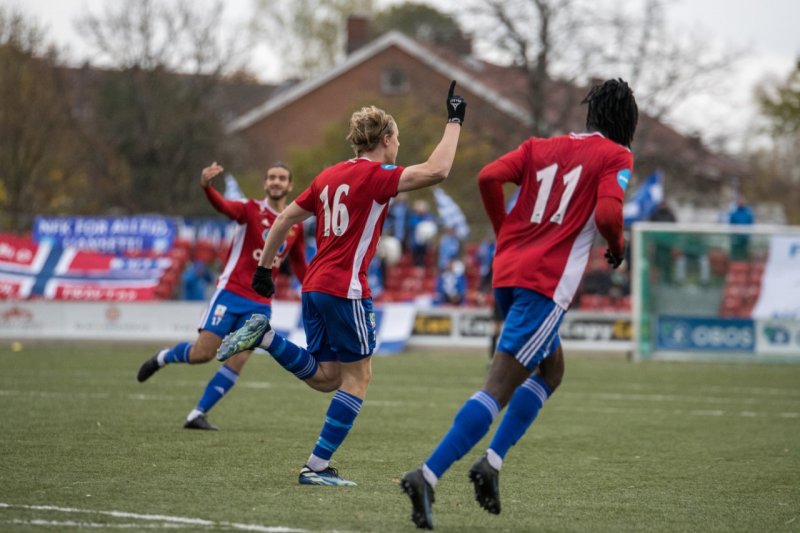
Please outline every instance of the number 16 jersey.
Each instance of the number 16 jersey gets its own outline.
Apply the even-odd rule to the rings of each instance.
[[[316,237],[318,250],[309,267],[303,283],[303,292],[321,292],[349,299],[369,298],[371,294],[367,281],[366,270],[374,255],[387,212],[387,204],[398,192],[398,183],[404,167],[358,158],[339,163],[322,171],[295,201],[299,207],[314,214],[317,220]]]
[[[633,165],[633,158],[629,150],[597,133],[560,136],[548,139],[532,138],[522,143],[518,149],[496,160],[502,167],[502,181],[513,182],[520,186],[518,200],[503,222],[498,235],[496,253],[493,265],[493,287],[526,287],[548,297],[565,310],[569,307],[584,272],[597,231],[594,220],[595,206],[599,197],[614,197],[622,202]]]

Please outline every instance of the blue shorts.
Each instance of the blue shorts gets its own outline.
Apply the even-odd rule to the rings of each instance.
[[[229,333],[243,327],[246,321],[254,314],[262,314],[271,319],[271,305],[251,300],[224,289],[217,289],[212,297],[206,310],[200,322],[199,329],[209,331],[222,338]]]
[[[539,362],[551,354],[561,344],[558,332],[565,311],[552,300],[533,290],[515,287],[494,289],[495,299],[505,320],[496,351],[510,354],[525,367],[532,371],[536,368]]]
[[[371,298],[361,299],[347,299],[319,292],[303,292],[302,297],[302,314],[307,343],[307,349],[319,361],[337,361],[347,363],[362,360],[372,355],[376,344],[376,320]]]

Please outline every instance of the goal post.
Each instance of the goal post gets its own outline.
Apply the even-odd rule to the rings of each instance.
[[[800,226],[703,224],[641,222],[632,227],[631,247],[633,347],[634,359],[731,360],[800,362]]]

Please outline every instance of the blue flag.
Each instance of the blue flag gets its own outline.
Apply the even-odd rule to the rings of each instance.
[[[659,171],[654,171],[638,188],[625,203],[623,209],[624,225],[627,229],[633,222],[647,220],[663,200],[664,196],[663,181],[663,174]]]
[[[437,188],[433,190],[439,216],[444,227],[454,229],[457,237],[463,240],[468,236],[470,230],[465,216],[463,212],[456,202],[441,188]]]
[[[233,175],[229,174],[225,174],[225,189],[223,195],[225,199],[232,200],[245,200],[246,198],[243,192],[242,192],[236,179]]]

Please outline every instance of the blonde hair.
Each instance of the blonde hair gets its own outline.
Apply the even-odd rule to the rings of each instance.
[[[374,106],[367,106],[353,113],[350,119],[350,129],[346,138],[350,143],[356,155],[373,150],[378,144],[385,134],[394,135],[396,127],[393,117],[382,110]]]

